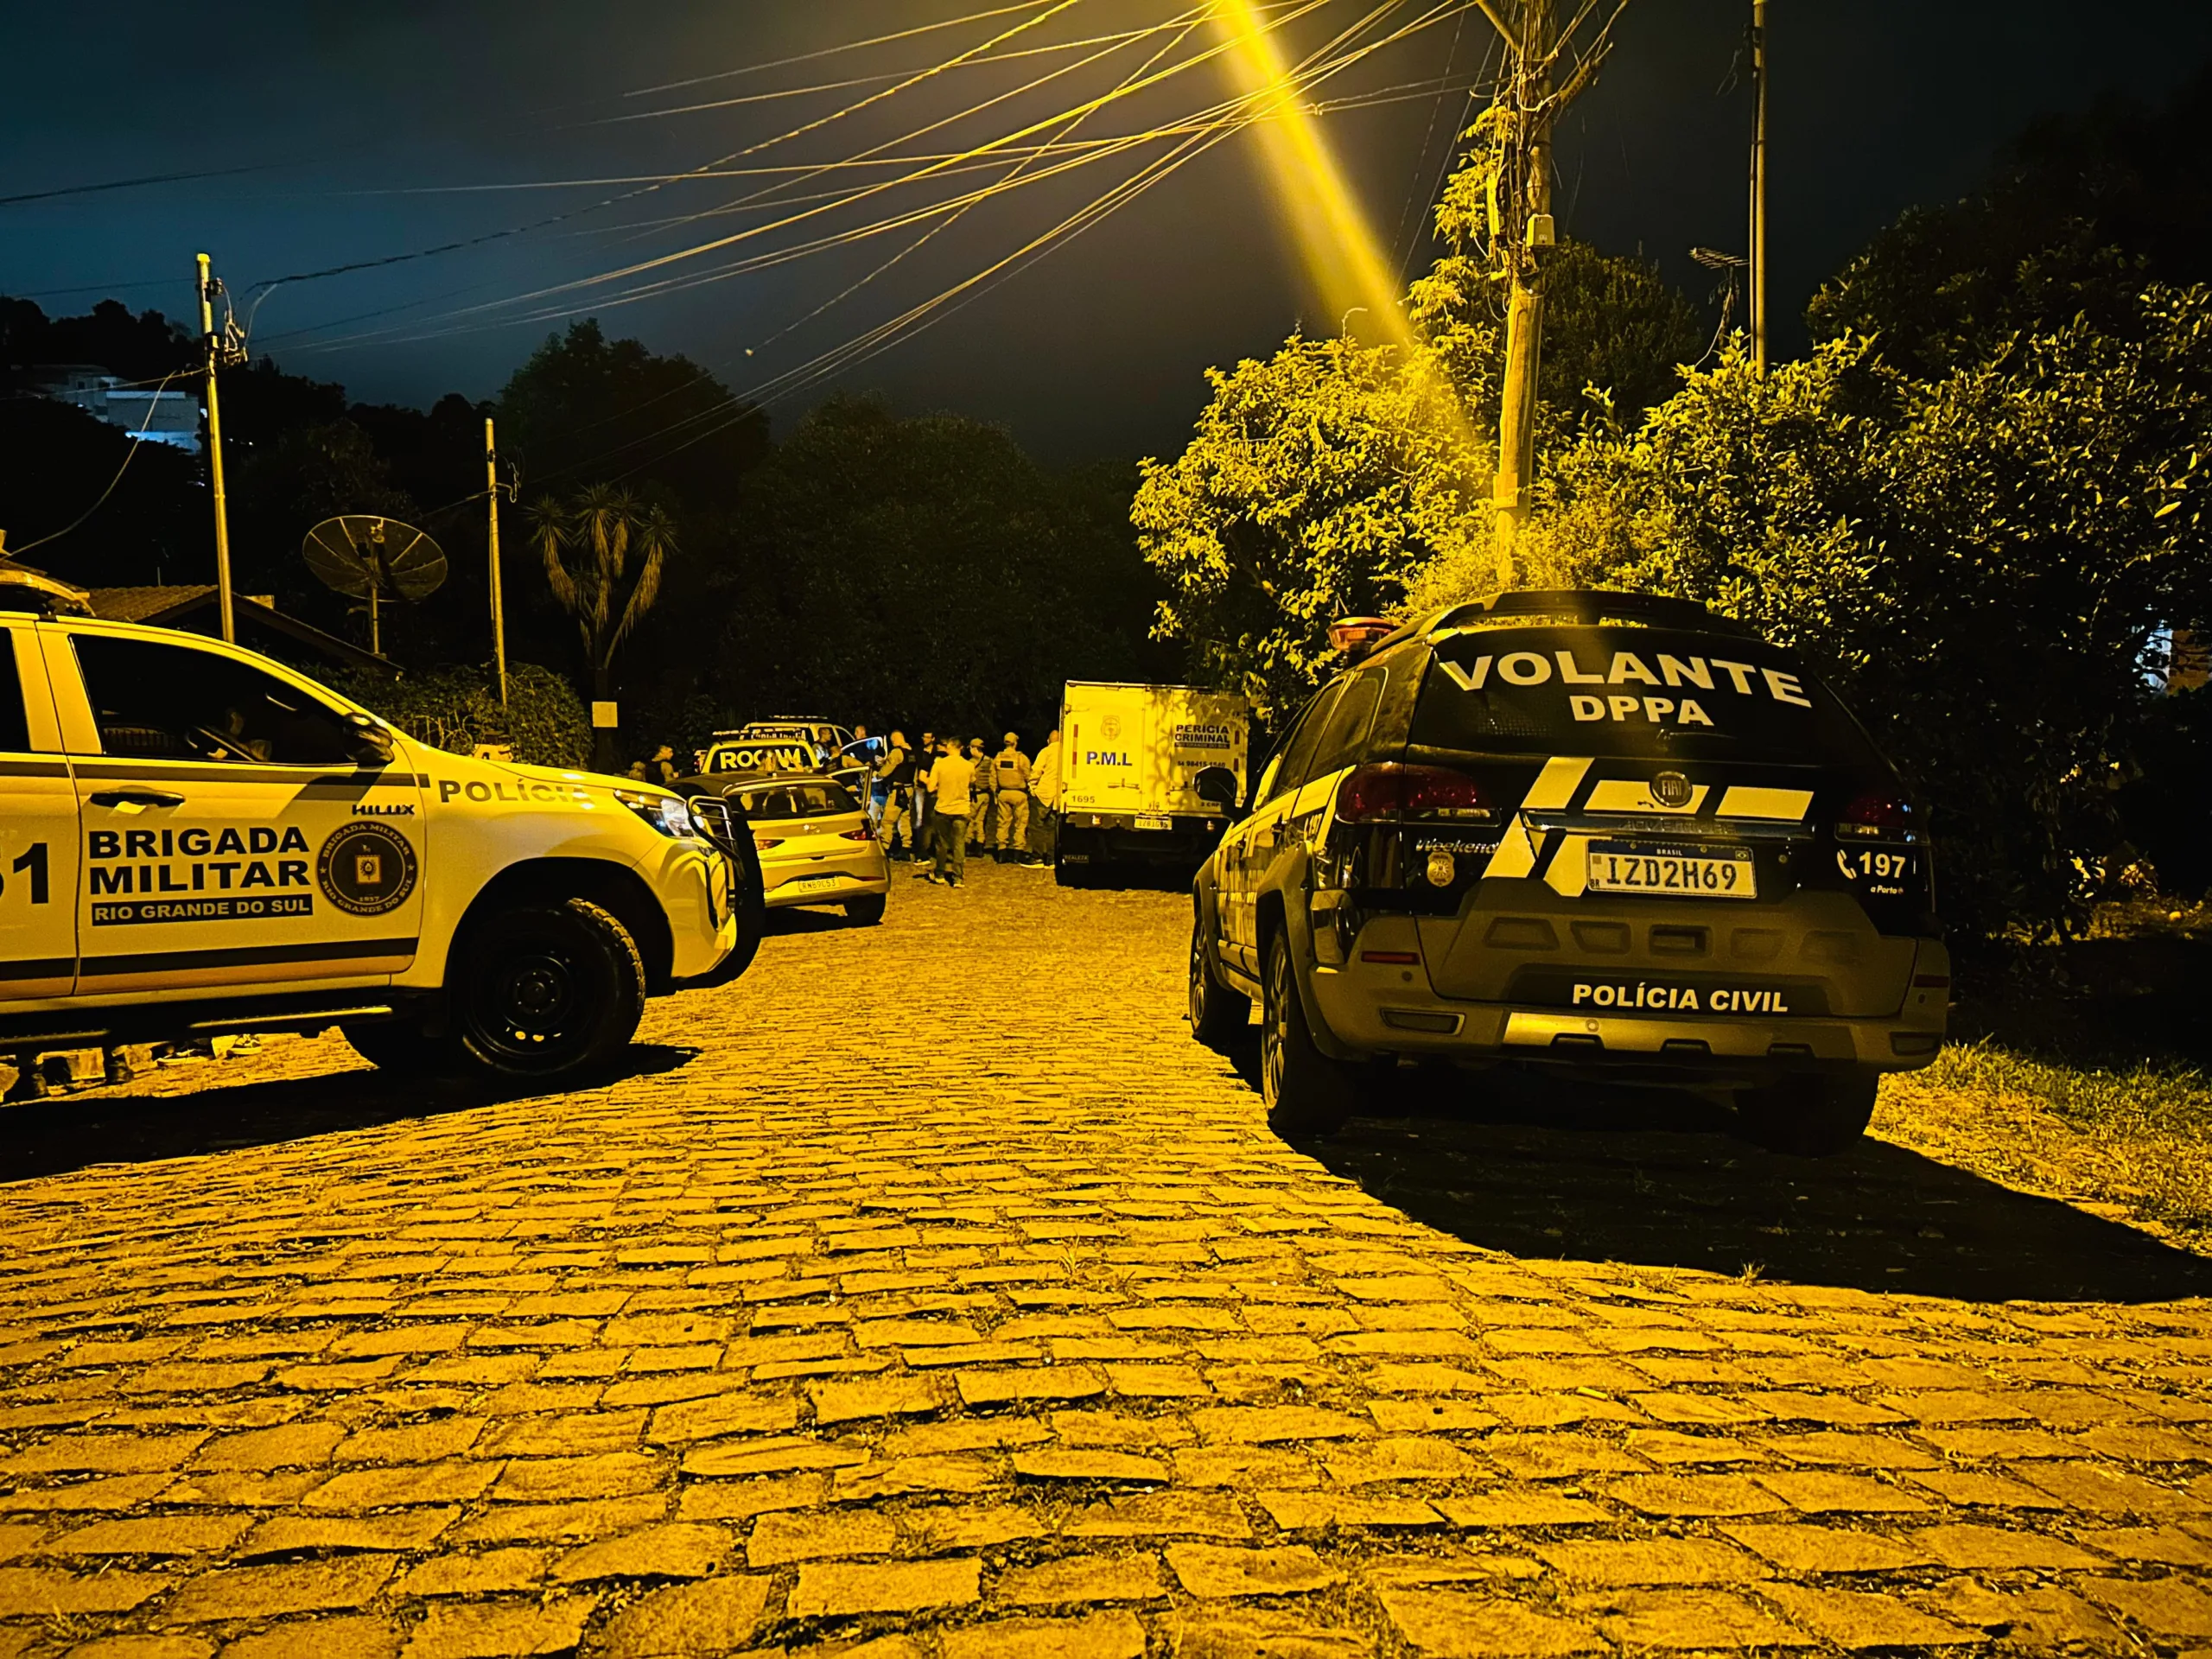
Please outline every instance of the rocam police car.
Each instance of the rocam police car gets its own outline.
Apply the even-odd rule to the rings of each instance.
[[[1396,629],[1328,684],[1290,724],[1254,786],[1252,804],[1196,879],[1188,1017],[1201,1040],[1224,1042],[1261,1003],[1262,1092],[1275,1126],[1292,1134],[1331,1129],[1398,1063],[1524,1063],[1582,1077],[1727,1090],[1756,1138],[1802,1154],[1841,1150],[1864,1132],[1880,1073],[1927,1065],[1944,1040],[1950,981],[1920,816],[1896,772],[1838,700],[1791,655],[1694,603],[1621,593],[1520,592],[1444,610]],[[1204,781],[1217,799],[1234,792],[1225,772]]]
[[[411,1070],[456,1065],[548,1084],[605,1065],[630,1042],[648,996],[734,978],[757,949],[761,911],[749,838],[697,815],[672,792],[592,774],[473,760],[416,743],[359,705],[255,652],[156,627],[0,613],[0,1051],[16,1053],[247,1032],[340,1030],[377,1065]]]

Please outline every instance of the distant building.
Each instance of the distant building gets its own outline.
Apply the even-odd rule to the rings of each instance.
[[[97,365],[39,365],[25,372],[24,385],[35,395],[77,406],[105,423],[137,435],[143,428],[145,441],[162,442],[197,455],[201,452],[200,403],[194,391],[173,385],[166,388],[129,383]]]

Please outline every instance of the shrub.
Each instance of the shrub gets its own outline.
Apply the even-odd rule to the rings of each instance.
[[[532,664],[510,665],[508,704],[501,707],[494,673],[487,667],[445,667],[397,682],[364,674],[340,682],[340,690],[418,741],[448,752],[467,754],[481,745],[505,745],[520,763],[569,768],[587,766],[591,746],[591,728],[586,707],[565,679]]]

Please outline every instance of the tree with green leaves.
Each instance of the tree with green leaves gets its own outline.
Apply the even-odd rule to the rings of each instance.
[[[575,622],[595,702],[612,702],[613,658],[657,601],[661,590],[664,566],[675,544],[675,528],[659,504],[644,505],[628,491],[598,484],[567,500],[543,499],[532,507],[531,524],[552,598]],[[616,763],[615,733],[611,728],[594,729],[594,765],[611,771]]]
[[[1489,455],[1439,357],[1408,365],[1395,347],[1294,337],[1270,359],[1209,372],[1214,392],[1189,445],[1173,461],[1147,461],[1132,513],[1145,557],[1169,584],[1154,632],[1185,645],[1196,678],[1250,696],[1264,715],[1296,702],[1327,670],[1329,623],[1344,614],[1385,612],[1402,602],[1405,582],[1427,562],[1487,543]]]
[[[1632,432],[1592,427],[1554,459],[1526,546],[1531,584],[1617,587],[1691,596],[1801,649],[1840,688],[1932,803],[1948,913],[1969,933],[2048,932],[2080,918],[2122,836],[2113,801],[2147,715],[2164,626],[2212,617],[2212,289],[2152,289],[2140,294],[2125,327],[2107,334],[2082,318],[1929,379],[1900,372],[1866,338],[1836,340],[1761,377],[1739,351],[1699,372]],[[1417,603],[1441,603],[1480,590],[1481,569],[1439,563],[1413,584]]]
[[[880,398],[836,396],[812,410],[746,481],[737,526],[743,558],[720,576],[708,603],[721,621],[713,692],[736,715],[756,715],[799,702],[880,728],[910,719],[995,734],[1011,724],[1038,734],[1052,722],[1065,679],[1149,677],[1157,671],[1145,637],[1158,588],[1136,551],[1129,528],[1127,473],[1094,468],[1064,476],[1039,467],[1002,428],[947,414],[901,418]]]

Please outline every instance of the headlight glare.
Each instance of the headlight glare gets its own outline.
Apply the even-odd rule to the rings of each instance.
[[[701,833],[686,802],[680,798],[647,794],[627,791],[614,791],[616,798],[650,826],[664,835],[676,838],[697,838]]]

